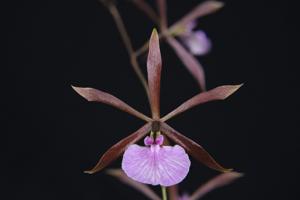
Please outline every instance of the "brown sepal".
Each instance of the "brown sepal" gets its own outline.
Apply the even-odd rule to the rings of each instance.
[[[126,175],[121,169],[109,169],[105,172],[110,175],[118,179],[125,184],[130,186],[143,194],[149,198],[149,199],[154,200],[161,200],[161,199],[148,185],[144,184],[138,182],[133,180]]]
[[[217,11],[223,7],[224,5],[224,3],[219,1],[213,0],[208,0],[201,3],[192,10],[181,19],[178,21],[173,25],[172,24],[172,28],[179,25],[180,26],[184,26],[190,23],[198,18],[211,14]]]
[[[161,73],[162,63],[160,50],[159,43],[159,37],[157,32],[156,29],[154,29],[151,36],[149,43],[149,50],[147,62],[148,83],[149,87],[150,99],[152,115],[154,120],[158,120],[160,116],[160,89]]]
[[[228,169],[223,167],[215,161],[213,157],[201,146],[192,140],[186,137],[165,123],[161,123],[161,130],[165,135],[176,143],[183,147],[190,155],[208,167],[215,170],[222,172],[227,172],[232,170],[233,169]]]
[[[241,85],[226,85],[220,86],[208,91],[200,93],[197,95],[188,100],[183,103],[178,107],[169,113],[160,120],[162,121],[166,121],[175,116],[193,107],[210,101],[219,100],[223,100],[225,99],[238,90],[243,84],[239,84]]]
[[[173,49],[181,61],[186,67],[191,74],[197,82],[198,83],[201,90],[204,91],[206,90],[205,77],[205,75],[204,70],[202,66],[195,57],[184,48],[175,38],[171,36],[167,36],[166,40],[168,43]]]
[[[100,102],[114,107],[130,114],[148,122],[152,120],[151,119],[133,108],[127,104],[116,97],[108,93],[92,88],[88,88],[78,87],[72,86],[72,87],[76,92],[87,100],[90,101]]]
[[[151,127],[151,123],[148,123],[146,124],[135,132],[123,139],[114,145],[109,149],[105,152],[96,165],[93,169],[85,171],[85,173],[92,174],[97,172],[101,170],[111,163],[113,161],[119,157],[126,149],[129,145],[136,143],[137,141],[141,139],[150,131]]]
[[[205,195],[213,190],[227,185],[231,183],[239,178],[243,176],[243,174],[242,173],[234,172],[230,172],[226,173],[223,173],[213,178],[204,184],[199,187],[190,197],[189,200],[197,200],[201,198]]]

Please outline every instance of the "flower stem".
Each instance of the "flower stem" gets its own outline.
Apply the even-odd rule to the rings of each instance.
[[[145,13],[149,18],[157,24],[158,24],[160,20],[159,21],[159,17],[158,17],[155,12],[149,4],[144,0],[131,0],[132,3],[136,5],[135,6]]]
[[[129,56],[132,67],[142,84],[144,88],[148,98],[150,101],[149,90],[148,85],[146,80],[141,70],[137,60],[137,57],[133,48],[132,43],[128,34],[121,16],[115,4],[114,3],[106,4],[105,3],[103,4],[107,7],[111,14],[116,24],[118,30],[120,34],[126,49]]]
[[[162,200],[167,200],[167,196],[166,187],[162,186],[161,185],[162,195]]]

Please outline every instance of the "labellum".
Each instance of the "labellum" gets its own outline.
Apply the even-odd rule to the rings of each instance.
[[[134,144],[129,146],[127,150],[125,151],[122,162],[122,168],[127,175],[134,180],[142,183],[154,185],[169,186],[177,184],[185,178],[189,171],[190,165],[190,161],[188,156],[184,149],[180,145],[170,146],[163,146],[164,136],[160,134],[154,138],[151,136],[147,136],[144,140],[145,146],[141,146]]]

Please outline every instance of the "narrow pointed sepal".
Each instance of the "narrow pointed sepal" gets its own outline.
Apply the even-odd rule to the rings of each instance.
[[[212,101],[219,100],[224,100],[238,90],[243,84],[239,84],[241,85],[226,85],[220,86],[208,91],[200,93],[183,103],[178,107],[169,113],[160,120],[162,121],[166,121],[179,114],[188,110],[197,105]]]
[[[160,50],[159,43],[159,37],[157,32],[156,29],[154,29],[151,36],[149,43],[149,51],[147,61],[148,84],[149,85],[150,101],[152,114],[154,119],[159,119],[160,115],[160,89],[161,73],[162,63]]]
[[[197,19],[198,18],[211,14],[219,10],[220,9],[224,6],[224,3],[219,1],[213,0],[208,0],[201,3],[192,10],[181,19],[173,25],[172,24],[172,29],[177,26],[184,26],[189,23]]]
[[[143,194],[147,197],[152,200],[161,200],[161,198],[148,186],[144,184],[138,182],[131,179],[120,169],[109,169],[105,172],[110,175],[118,179],[125,184],[130,186]]]
[[[100,159],[94,168],[90,170],[85,171],[85,173],[92,174],[97,172],[101,170],[111,163],[113,161],[119,157],[125,150],[128,146],[135,143],[139,140],[141,139],[150,131],[151,127],[151,123],[148,123],[142,127],[135,132],[123,139],[106,151]]]
[[[182,146],[190,155],[203,164],[212,169],[222,172],[228,172],[233,170],[222,167],[219,163],[218,164],[215,160],[205,149],[194,141],[186,137],[165,123],[161,123],[161,130],[165,135],[176,143]]]
[[[224,173],[217,176],[213,178],[200,187],[190,196],[189,200],[197,200],[201,198],[208,193],[218,188],[225,186],[242,177],[243,175],[242,173],[234,172],[227,172],[229,173]]]
[[[170,36],[169,36],[166,38],[168,43],[173,49],[181,61],[197,82],[201,90],[204,91],[206,90],[205,75],[205,74],[204,70],[202,66],[195,57],[178,42],[174,37]]]
[[[152,120],[151,119],[133,108],[127,104],[116,97],[108,93],[92,88],[88,88],[78,87],[72,86],[72,87],[76,92],[87,100],[89,101],[100,102],[114,107],[128,113],[141,119],[148,122]]]

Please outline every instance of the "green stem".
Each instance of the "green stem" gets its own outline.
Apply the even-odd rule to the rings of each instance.
[[[162,195],[162,200],[167,200],[167,196],[166,187],[162,186],[161,185]]]

